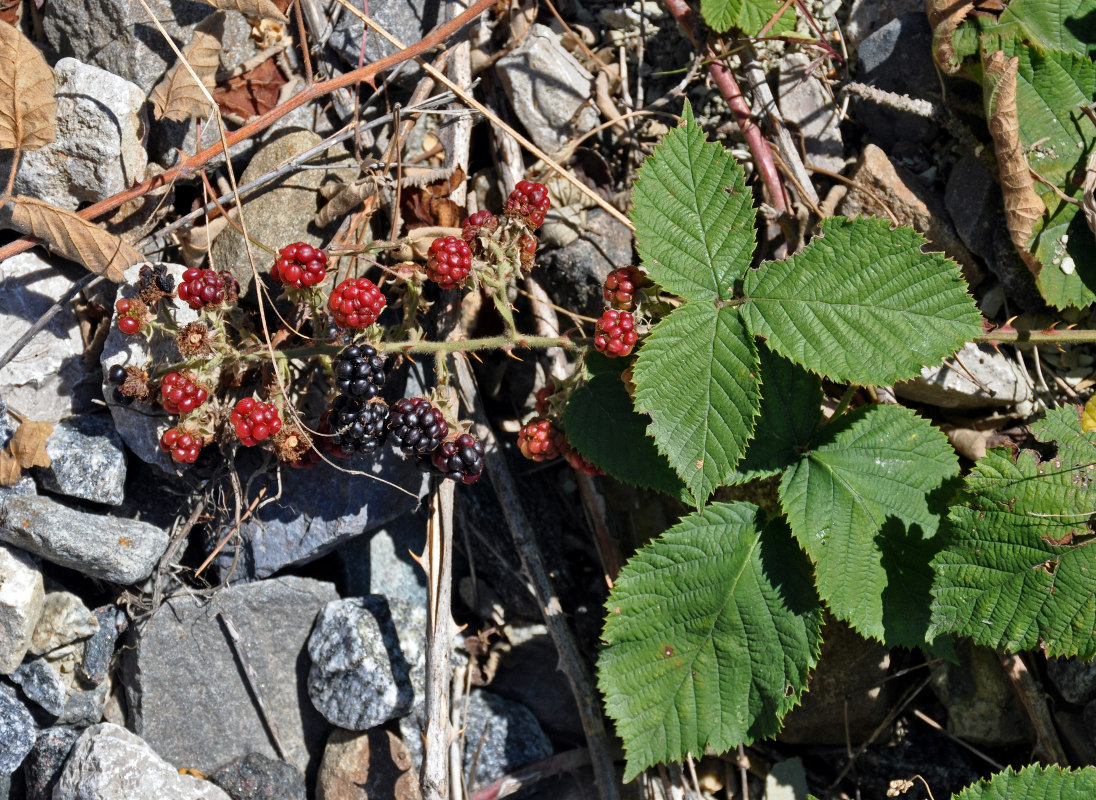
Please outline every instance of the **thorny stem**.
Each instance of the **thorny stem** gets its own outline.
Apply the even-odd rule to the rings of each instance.
[[[970,340],[975,343],[1002,344],[1071,344],[1096,343],[1096,330],[1086,329],[1075,329],[1057,330],[1048,329],[1039,331],[1023,330],[997,330],[974,337]]]
[[[377,342],[373,346],[380,352],[417,354],[469,352],[488,350],[543,349],[553,347],[576,348],[586,344],[585,340],[562,337],[544,337],[517,335],[513,336],[502,335],[498,336],[464,340],[438,341]],[[304,359],[319,355],[335,355],[342,349],[342,345],[316,345],[312,346],[280,351],[288,359]],[[266,351],[242,354],[242,358],[265,355]]]

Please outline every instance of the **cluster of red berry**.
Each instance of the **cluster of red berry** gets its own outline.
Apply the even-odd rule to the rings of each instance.
[[[592,476],[603,474],[599,468],[580,454],[569,442],[563,432],[550,417],[549,398],[558,390],[553,382],[537,391],[535,408],[536,416],[524,425],[519,432],[518,443],[519,450],[526,458],[538,462],[554,460],[562,456],[574,468]]]
[[[635,295],[639,288],[650,285],[650,281],[634,266],[629,265],[612,271],[607,277],[604,287],[604,297],[611,307],[603,313],[596,323],[594,339],[594,348],[609,357],[620,357],[630,355],[637,341],[633,311],[636,306]]]

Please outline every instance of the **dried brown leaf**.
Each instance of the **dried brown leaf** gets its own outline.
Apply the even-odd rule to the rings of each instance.
[[[51,462],[46,450],[46,442],[53,429],[52,423],[29,420],[23,420],[9,443],[10,450],[20,467],[27,469],[34,466],[43,467],[49,467]]]
[[[277,105],[282,87],[287,81],[272,57],[251,70],[228,80],[214,91],[213,97],[225,114],[233,114],[245,120],[265,113]]]
[[[40,52],[17,28],[0,21],[0,149],[34,150],[54,141],[56,111],[54,74]]]
[[[348,184],[339,184],[329,191],[329,200],[320,210],[313,221],[319,227],[325,227],[361,206],[366,199],[376,194],[383,180],[372,174],[367,175]]]
[[[201,0],[205,3],[218,9],[239,11],[247,16],[269,17],[286,23],[288,19],[272,0]]]
[[[176,63],[152,91],[151,100],[156,118],[183,121],[190,117],[201,117],[207,114],[211,107],[206,94],[183,63]],[[205,19],[195,27],[192,38],[183,55],[187,63],[199,78],[207,91],[214,87],[224,32],[225,16],[223,12],[218,12]]]
[[[1037,223],[1045,212],[1045,205],[1035,191],[1034,183],[1020,138],[1017,108],[1017,74],[1019,58],[1010,58],[1000,51],[994,51],[984,59],[984,87],[986,112],[998,162],[1000,181],[1004,197],[1006,220],[1011,238],[1020,255],[1033,273],[1038,274],[1041,266],[1028,249],[1028,242]]]
[[[17,459],[9,452],[6,447],[0,451],[0,486],[9,486],[13,485],[18,481],[22,474],[22,470]]]
[[[123,280],[123,272],[128,267],[146,260],[136,249],[123,240],[72,213],[31,198],[19,196],[11,200],[12,225],[22,233],[32,235],[44,241],[50,250],[66,258],[82,264],[91,271],[117,283]]]
[[[1083,192],[1082,205],[1088,226],[1092,232],[1096,234],[1096,150],[1094,150],[1087,163],[1083,185]]]
[[[963,20],[976,4],[975,0],[926,0],[926,10],[933,33],[933,53],[940,69],[950,74],[954,74],[959,71],[961,64],[955,63],[955,55],[952,39],[953,34]]]

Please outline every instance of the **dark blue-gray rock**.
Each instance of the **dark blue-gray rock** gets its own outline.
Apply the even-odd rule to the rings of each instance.
[[[350,475],[321,462],[312,469],[294,471],[283,484],[281,498],[260,507],[252,517],[241,526],[239,560],[234,575],[236,579],[264,578],[288,566],[306,563],[326,554],[350,539],[383,525],[411,510],[425,491],[427,477],[408,459],[403,459],[391,448],[384,448],[375,460],[350,462],[350,466],[395,484],[397,488],[369,477]],[[213,564],[223,578],[231,566],[235,553],[229,546]]]
[[[0,680],[0,775],[10,774],[18,768],[34,745],[37,733],[37,727],[29,710],[17,696],[16,689]]]
[[[46,450],[51,462],[48,468],[36,468],[35,473],[43,489],[73,497],[111,505],[123,504],[126,473],[126,457],[123,443],[114,426],[112,418],[105,414],[91,414],[66,419],[56,425],[47,440]]]
[[[33,748],[24,762],[23,767],[26,784],[27,800],[50,800],[64,763],[80,733],[71,727],[55,726],[40,731]]]
[[[347,596],[360,596],[372,594],[382,594],[391,599],[398,599],[414,605],[425,607],[427,596],[426,576],[421,566],[413,560],[413,554],[421,554],[425,551],[427,519],[423,514],[408,513],[392,521],[371,534],[354,538],[339,548],[337,552],[343,562],[346,592]]]
[[[405,46],[417,42],[442,20],[439,14],[439,0],[369,0],[369,16]],[[349,67],[357,67],[362,50],[364,24],[360,17],[344,10],[328,43]],[[365,65],[396,52],[396,48],[383,38],[371,32],[365,39],[364,60]],[[404,85],[413,85],[422,74],[421,69],[411,63],[400,72],[399,82]]]
[[[19,685],[24,696],[55,717],[60,715],[64,709],[67,692],[67,688],[63,680],[45,658],[28,658],[10,677],[13,682]]]
[[[587,210],[586,223],[579,237],[563,247],[538,254],[539,269],[533,275],[555,303],[578,313],[596,317],[600,316],[604,308],[603,288],[605,279],[611,270],[632,263],[632,236],[628,228],[600,208]]]
[[[2,396],[0,396],[0,448],[5,447],[15,433],[15,425],[12,419],[8,413],[8,408]]]
[[[166,761],[138,736],[122,727],[109,723],[103,723],[86,729],[74,744],[54,789],[53,800],[133,800],[137,798],[161,800],[229,800],[229,796],[211,782],[178,772],[177,768]]]
[[[83,681],[97,686],[105,680],[118,636],[128,628],[128,621],[122,610],[112,604],[95,609],[93,613],[99,624],[98,630],[86,643],[84,657],[77,669],[77,674]]]
[[[174,596],[147,622],[134,646],[123,646],[122,663],[130,726],[171,762],[194,767],[208,774],[230,760],[256,751],[273,758],[278,756],[252,696],[219,611],[224,610],[237,632],[291,763],[307,775],[321,757],[328,726],[312,706],[307,693],[308,657],[305,646],[319,610],[339,596],[332,584],[287,575],[258,582],[235,585],[219,591],[213,604],[188,595]]]
[[[33,634],[43,611],[45,601],[44,580],[38,561],[31,555],[19,549],[0,543],[0,674],[9,674],[19,666],[31,644]]]
[[[56,719],[55,724],[71,726],[80,729],[99,723],[102,719],[109,695],[110,685],[107,681],[89,690],[70,689],[67,696],[61,716]]]
[[[308,682],[308,692],[314,706],[332,724],[350,730],[366,730],[403,715],[410,711],[413,698],[408,661],[401,649],[399,637],[387,599],[377,594],[364,597],[338,600],[328,604],[319,615],[308,643],[308,651],[312,661]]]
[[[1085,662],[1077,658],[1049,658],[1047,662],[1047,673],[1050,680],[1065,700],[1075,705],[1083,705],[1096,698],[1096,662]]]
[[[155,568],[168,543],[167,533],[159,528],[140,521],[93,514],[76,510],[44,497],[12,497],[0,507],[0,539],[37,555],[44,559],[92,577],[121,584],[132,584],[147,578]]]
[[[235,800],[306,800],[306,791],[304,777],[296,768],[286,762],[270,758],[258,753],[250,753],[225,765],[208,776],[210,780],[226,792]]]
[[[471,787],[483,786],[522,767],[551,756],[553,749],[551,743],[531,711],[523,705],[480,689],[474,689],[468,697],[463,732],[463,761],[466,780]]]
[[[542,624],[524,629],[516,628],[511,637],[512,650],[504,654],[490,686],[492,692],[520,703],[530,709],[547,732],[560,738],[578,741],[585,735],[569,683],[559,667],[559,655]]]
[[[932,56],[932,32],[924,12],[901,15],[861,41],[858,53],[858,76],[861,81],[880,89],[922,99],[929,99],[939,91],[939,82]],[[854,102],[855,116],[867,129],[873,141],[889,151],[899,141],[925,143],[939,135],[940,127],[935,121],[863,100]]]
[[[52,589],[46,593],[42,611],[32,637],[30,652],[37,655],[49,654],[75,642],[89,638],[98,631],[98,620],[78,596],[68,591]]]

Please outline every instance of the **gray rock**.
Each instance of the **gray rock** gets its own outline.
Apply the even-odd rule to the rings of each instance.
[[[70,689],[62,713],[54,723],[60,725],[67,725],[79,729],[98,723],[102,720],[111,687],[107,681],[92,689],[84,691]]]
[[[98,630],[98,621],[92,612],[86,607],[78,596],[68,591],[51,590],[46,594],[42,612],[33,634],[30,650],[35,655],[49,654],[77,641],[93,636]]]
[[[35,628],[41,616],[45,600],[43,576],[37,560],[24,551],[0,543],[0,674],[9,674],[19,666],[30,645]]]
[[[144,522],[93,514],[75,510],[43,497],[15,497],[7,499],[0,509],[0,539],[36,554],[45,559],[93,577],[122,584],[132,584],[150,576],[167,547],[168,537],[165,531]]]
[[[44,658],[33,658],[24,661],[16,671],[11,674],[11,680],[20,686],[24,696],[55,717],[60,716],[64,708],[68,689],[61,677]]]
[[[15,189],[18,194],[30,196],[68,210],[76,210],[81,203],[93,203],[124,190],[144,178],[147,155],[142,143],[147,127],[143,111],[145,95],[141,88],[111,73],[72,58],[63,58],[55,66],[57,110],[56,140],[36,150],[26,152],[20,160]]]
[[[131,727],[174,763],[189,765],[209,774],[227,761],[253,752],[278,757],[259,713],[217,610],[225,610],[235,625],[281,739],[287,749],[290,763],[307,774],[319,762],[328,726],[311,705],[307,693],[308,660],[304,648],[318,611],[338,596],[332,584],[290,576],[228,587],[217,594],[215,604],[200,605],[196,598],[181,596],[171,598],[146,626],[135,647],[124,650],[123,665]]]
[[[553,751],[552,745],[532,713],[524,706],[480,689],[474,689],[468,697],[463,728],[463,760],[466,781],[473,787],[482,786],[525,766],[550,756]]]
[[[141,460],[171,474],[186,467],[176,463],[158,446],[162,434],[175,424],[175,417],[167,413],[158,402],[135,402],[126,407],[114,401],[113,386],[104,383],[111,367],[115,365],[143,367],[146,363],[167,364],[177,362],[180,358],[173,338],[156,333],[150,341],[143,336],[129,336],[121,332],[116,325],[111,325],[100,359],[102,390],[118,433],[130,450]],[[118,295],[118,299],[131,299],[138,296],[138,282],[140,269],[145,264],[137,264],[126,270]],[[173,314],[179,326],[198,320],[198,312],[176,297],[166,302],[172,302]],[[167,271],[175,280],[177,286],[186,267],[167,263]]]
[[[176,62],[176,57],[141,5],[121,0],[91,0],[68,8],[61,4],[46,4],[43,13],[43,28],[49,44],[61,56],[73,56],[136,83],[146,96],[169,66]],[[188,43],[195,25],[216,11],[210,5],[190,0],[148,0],[147,4],[170,36],[178,43]],[[226,15],[221,62],[222,69],[231,69],[256,53],[257,49],[250,36],[251,26],[240,12],[229,11]]]
[[[306,800],[306,791],[304,777],[296,768],[286,762],[270,758],[258,753],[250,753],[225,765],[208,776],[210,780],[224,790],[235,800]]]
[[[922,99],[930,99],[929,94],[938,88],[938,78],[932,56],[932,32],[923,10],[916,13],[905,14],[893,20],[865,38],[860,44],[858,73],[860,80],[881,89]],[[941,128],[933,121],[859,99],[854,104],[856,116],[865,126],[876,143],[888,150],[899,142],[926,143],[937,136]]]
[[[324,608],[309,639],[308,648],[312,662],[308,682],[308,692],[316,709],[332,724],[350,730],[366,730],[408,713],[413,700],[409,665],[401,650],[398,636],[386,599],[378,594],[365,597],[333,601]]]
[[[132,800],[136,798],[155,798],[159,800],[231,800],[224,792],[212,783],[178,772],[176,768],[162,758],[141,738],[127,730],[111,723],[103,723],[86,729],[74,745],[54,790],[53,800]]]
[[[844,147],[839,125],[841,113],[831,94],[826,91],[818,75],[810,71],[811,59],[804,53],[789,53],[780,61],[779,108],[784,120],[796,126],[802,137],[806,165],[839,173],[844,168]]]
[[[43,730],[39,733],[34,746],[23,765],[27,792],[27,800],[50,800],[66,759],[80,734],[72,728],[63,726],[55,726]]]
[[[972,154],[966,153],[957,161],[948,174],[944,198],[947,211],[960,238],[969,249],[988,263],[993,261],[993,242],[1000,234],[999,220],[1003,202],[1000,188],[994,175]]]
[[[114,426],[112,418],[102,413],[69,418],[57,424],[47,440],[46,450],[51,462],[49,467],[35,469],[42,488],[69,496],[111,505],[123,504],[126,472],[126,459],[123,443]]]
[[[356,537],[340,547],[337,551],[344,565],[346,593],[350,596],[382,594],[391,599],[398,599],[424,608],[427,600],[426,572],[412,559],[412,554],[424,553],[426,538],[426,519],[422,515],[409,513],[393,520],[370,535]]]
[[[377,480],[340,471],[322,462],[311,469],[294,471],[291,481],[283,482],[281,499],[263,506],[240,528],[241,547],[235,574],[249,579],[266,577],[289,565],[302,564],[324,555],[347,541],[410,511],[425,491],[428,478],[408,459],[402,459],[392,448],[385,448],[375,459],[352,463],[352,467],[402,487],[406,492]],[[227,547],[214,564],[214,569],[222,577],[226,576],[237,554]]]
[[[1077,705],[1083,705],[1096,699],[1096,662],[1085,662],[1077,658],[1048,658],[1047,663],[1047,673],[1051,682],[1067,702]]]
[[[369,16],[405,46],[416,42],[443,20],[439,15],[439,0],[369,0]],[[356,15],[343,11],[328,43],[349,67],[357,67],[362,51],[364,23]],[[396,48],[374,32],[365,37],[364,63],[367,64],[396,52]],[[399,80],[402,85],[413,85],[422,75],[421,69],[411,63],[401,71]]]
[[[92,388],[89,383],[83,392],[80,385],[89,381],[83,359],[84,345],[73,303],[62,307],[43,329],[32,338],[15,359],[0,370],[0,391],[7,404],[26,413],[33,412],[33,418],[40,421],[56,422],[77,412],[90,400]],[[56,267],[34,250],[0,261],[0,352],[6,352],[73,284],[70,271]]]
[[[592,130],[601,120],[591,101],[593,90],[593,76],[562,45],[557,34],[545,25],[533,24],[519,45],[495,63],[496,73],[515,113],[536,145],[551,155],[578,137]]]
[[[15,689],[4,682],[0,682],[0,775],[8,775],[18,768],[34,745],[37,733],[37,727],[30,712],[18,698]]]
[[[584,734],[580,717],[568,682],[559,667],[558,654],[543,625],[535,625],[511,634],[512,649],[503,655],[500,665],[490,685],[492,692],[520,703],[530,709],[547,732],[562,739],[581,740]]]
[[[924,13],[925,3],[921,0],[852,0],[844,30],[845,41],[850,51],[856,51],[863,39],[896,17],[917,12]]]
[[[117,606],[109,605],[95,609],[93,613],[98,623],[98,631],[87,641],[83,659],[77,669],[77,674],[83,681],[97,686],[105,680],[118,636],[129,626],[125,615]]]
[[[1015,361],[991,347],[969,343],[945,364],[923,368],[919,377],[909,381],[895,383],[894,390],[897,396],[938,407],[966,409],[1009,406],[1029,401],[1033,398],[1030,380]]]
[[[1027,742],[1030,736],[1030,728],[1017,701],[1016,694],[1002,668],[999,660],[992,650],[976,646],[965,640],[959,640],[956,645],[957,663],[942,661],[933,667],[930,685],[947,710],[947,731],[953,735],[978,746],[1001,747]]]
[[[16,427],[13,420],[8,413],[8,407],[1,395],[0,398],[0,448],[5,447],[15,433]]]
[[[627,227],[599,208],[587,211],[587,227],[576,240],[566,246],[538,256],[539,268],[532,275],[547,291],[554,303],[588,316],[599,317],[604,309],[603,282],[611,270],[632,263],[632,236]]]

